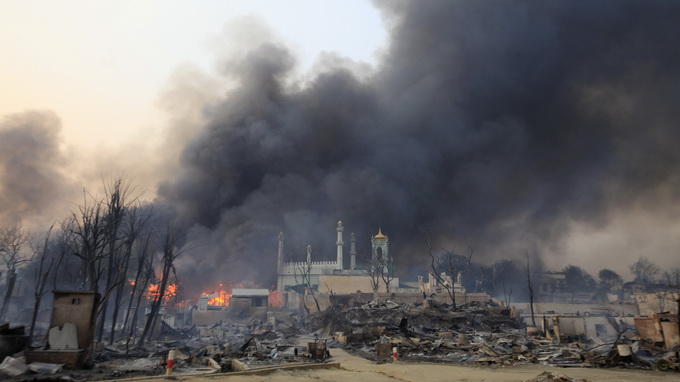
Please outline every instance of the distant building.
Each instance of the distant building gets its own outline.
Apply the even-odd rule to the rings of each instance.
[[[667,289],[665,290],[659,290],[654,293],[636,293],[634,296],[639,309],[639,314],[645,316],[652,316],[653,314],[664,313],[678,314],[678,299],[680,299],[680,293],[671,291]]]
[[[336,257],[334,261],[315,261],[311,245],[307,245],[306,260],[302,261],[283,262],[285,239],[283,232],[279,234],[277,264],[277,290],[284,295],[284,306],[291,307],[297,307],[299,303],[299,296],[311,293],[340,294],[362,292],[367,293],[375,291],[373,287],[377,282],[378,292],[385,292],[386,288],[377,267],[380,267],[382,272],[394,274],[394,262],[389,250],[389,239],[381,230],[371,238],[372,248],[371,264],[357,264],[356,241],[354,234],[351,234],[350,247],[350,266],[348,270],[343,267],[344,247],[343,233],[344,229],[343,223],[339,221],[336,230]],[[394,277],[390,284],[390,289],[399,287],[399,279]]]
[[[551,272],[549,271],[542,274],[539,285],[538,292],[539,297],[547,299],[551,299],[555,294],[560,294],[566,292],[566,274],[563,272]]]
[[[577,292],[570,289],[567,284],[566,275],[564,272],[553,272],[549,271],[542,274],[538,285],[537,302],[553,303],[586,304],[595,301],[595,291],[587,292]]]
[[[428,280],[424,282],[424,278],[421,276],[418,277],[418,284],[420,292],[425,292],[428,296],[434,294],[447,294],[448,292],[449,286],[453,285],[453,292],[456,294],[465,294],[466,290],[464,286],[462,286],[462,274],[458,271],[455,281],[452,276],[442,272],[439,277],[442,281],[441,283],[432,273],[428,273]]]
[[[228,310],[243,316],[252,316],[264,318],[268,309],[269,289],[255,289],[233,288],[232,291],[232,297],[230,298]]]

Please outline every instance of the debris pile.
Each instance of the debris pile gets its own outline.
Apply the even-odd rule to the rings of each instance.
[[[143,347],[136,347],[134,341],[121,340],[109,345],[100,345],[95,347],[92,353],[93,364],[89,370],[62,370],[64,365],[34,362],[27,364],[26,358],[19,355],[15,357],[8,356],[0,366],[0,375],[8,375],[18,380],[34,378],[35,374],[55,374],[75,379],[104,379],[139,376],[161,375],[170,369],[172,374],[202,374],[240,371],[280,365],[326,362],[328,357],[326,340],[316,340],[299,344],[300,338],[296,334],[301,332],[301,323],[297,315],[291,315],[289,320],[277,323],[277,331],[272,324],[255,319],[247,323],[219,323],[209,327],[199,327],[194,326],[184,329],[174,329],[167,325],[163,325],[161,332],[162,341],[148,341]]]
[[[5,357],[16,353],[24,349],[28,342],[28,337],[25,333],[25,326],[10,327],[10,323],[4,323],[0,325],[0,362],[2,362]]]
[[[503,307],[493,302],[474,302],[458,305],[455,310],[445,304],[416,306],[410,304],[376,300],[347,308],[335,306],[314,315],[303,316],[283,311],[269,313],[266,321],[254,319],[244,323],[217,323],[211,326],[193,326],[185,328],[174,328],[164,323],[160,325],[158,341],[147,341],[144,346],[136,346],[134,341],[121,340],[110,345],[99,344],[91,350],[89,370],[76,370],[62,362],[31,362],[28,350],[6,357],[0,366],[0,374],[27,380],[39,375],[67,376],[72,379],[104,379],[177,373],[182,375],[218,373],[305,364],[310,367],[315,363],[328,361],[331,347],[342,347],[355,354],[379,362],[396,361],[457,363],[483,365],[541,364],[565,367],[613,367],[657,369],[662,370],[680,369],[680,344],[666,352],[659,341],[651,342],[643,339],[634,326],[611,319],[617,335],[606,342],[599,338],[587,339],[585,335],[567,335],[559,328],[560,318],[542,316],[543,331],[538,328],[526,328],[514,310]],[[543,373],[532,381],[573,381],[566,376]],[[17,329],[10,335],[22,335],[21,330]]]
[[[610,343],[590,341],[582,336],[555,335],[548,332],[542,337],[538,330],[532,336],[508,310],[492,302],[483,303],[477,302],[460,305],[456,311],[445,305],[433,307],[420,307],[388,301],[374,302],[346,309],[332,308],[320,315],[314,324],[320,334],[331,336],[336,340],[330,345],[343,347],[356,354],[382,363],[396,356],[391,349],[396,347],[400,360],[415,361],[498,365],[525,364],[545,364],[564,367],[605,367],[654,368],[656,360],[665,354],[658,349],[646,346],[632,327],[620,326],[621,331],[617,339]],[[668,362],[670,368],[674,363]]]
[[[282,332],[273,330],[258,320],[254,320],[247,324],[219,324],[198,329],[194,327],[187,330],[166,330],[164,337],[173,339],[160,342],[150,342],[142,349],[127,349],[123,342],[104,347],[97,352],[97,367],[111,370],[111,375],[117,377],[125,375],[159,375],[167,366],[167,354],[173,349],[173,373],[184,374],[199,374],[247,370],[263,366],[278,365],[293,362],[319,362],[310,353],[306,347],[287,342],[287,338]]]

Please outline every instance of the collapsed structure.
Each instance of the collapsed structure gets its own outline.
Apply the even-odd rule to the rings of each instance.
[[[0,372],[24,374],[31,368],[55,372],[62,366],[73,369],[81,367],[87,357],[116,377],[129,373],[157,374],[170,364],[190,372],[224,372],[301,362],[319,362],[327,359],[329,347],[343,347],[356,354],[380,362],[395,356],[414,361],[486,364],[545,363],[564,366],[613,366],[661,369],[680,368],[680,340],[677,314],[648,314],[653,305],[677,296],[664,295],[653,301],[636,295],[637,304],[593,302],[585,298],[577,299],[581,304],[567,303],[560,289],[541,286],[542,294],[559,297],[549,302],[503,304],[484,293],[468,293],[462,285],[462,273],[419,276],[416,282],[400,282],[394,275],[394,264],[387,237],[380,228],[371,238],[371,254],[366,265],[357,261],[356,238],[350,234],[349,267],[345,267],[343,225],[339,221],[336,228],[336,255],[334,261],[315,261],[309,245],[304,261],[284,261],[284,234],[278,236],[276,289],[236,288],[203,296],[194,304],[186,304],[181,308],[168,306],[159,315],[150,337],[164,340],[131,350],[128,342],[120,341],[111,346],[98,345],[91,349],[94,329],[92,308],[97,297],[93,292],[56,291],[46,347],[23,352],[13,348],[7,355],[25,354],[25,358],[8,357],[0,367]],[[546,284],[561,285],[562,277],[550,275]],[[299,346],[301,336],[307,336],[308,347]],[[170,349],[174,360],[166,363]],[[647,317],[639,317],[644,305]]]

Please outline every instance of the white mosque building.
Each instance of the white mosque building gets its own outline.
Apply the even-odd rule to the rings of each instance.
[[[374,292],[373,287],[375,280],[375,266],[383,267],[382,271],[393,273],[394,269],[393,260],[389,251],[389,238],[380,231],[371,238],[372,248],[372,263],[362,266],[358,266],[356,260],[356,240],[353,233],[351,234],[349,255],[350,259],[349,269],[344,269],[344,247],[343,234],[344,228],[343,223],[339,220],[336,230],[337,237],[336,244],[336,261],[314,261],[311,245],[307,245],[307,255],[305,261],[291,262],[284,262],[284,247],[285,241],[284,234],[280,233],[278,239],[277,290],[282,293],[290,292],[303,293],[303,289],[310,289],[315,292],[325,294],[344,294],[355,293],[359,291],[366,293]],[[399,279],[395,277],[389,282],[390,288],[399,286]],[[385,292],[387,288],[381,278],[379,282],[378,292]]]

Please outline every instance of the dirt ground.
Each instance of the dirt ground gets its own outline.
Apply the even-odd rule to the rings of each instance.
[[[569,377],[585,379],[590,382],[611,381],[623,382],[634,381],[659,382],[677,382],[680,378],[680,372],[667,372],[619,369],[558,368],[549,366],[531,365],[500,367],[478,366],[480,367],[433,364],[399,363],[377,364],[359,357],[353,356],[340,349],[331,349],[332,360],[341,364],[341,369],[329,369],[290,371],[280,371],[267,375],[240,376],[216,375],[209,377],[178,377],[177,379],[186,382],[214,382],[223,380],[227,382],[254,382],[258,381],[277,382],[289,381],[316,382],[322,381],[335,382],[351,382],[356,381],[379,382],[411,381],[415,382],[434,381],[482,381],[515,382],[531,380],[546,370],[555,374],[563,374]]]

